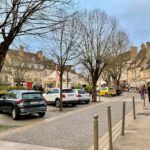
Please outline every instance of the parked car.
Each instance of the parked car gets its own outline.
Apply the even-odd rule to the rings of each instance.
[[[43,95],[46,100],[48,104],[55,104],[55,106],[59,108],[60,106],[60,88],[52,88],[48,90],[48,92],[43,94]],[[73,104],[72,105],[72,106],[76,106],[77,102],[78,102],[78,98],[76,96],[74,92],[71,88],[66,88],[62,89],[62,95],[63,105]]]
[[[85,91],[84,91],[81,89],[73,89],[73,90],[75,93],[78,99],[78,103],[83,103],[83,102],[87,104],[90,102],[91,97],[89,93]]]
[[[98,92],[97,94],[101,96],[110,96],[108,95],[115,96],[116,94],[116,89],[113,87],[102,87]]]
[[[0,99],[0,111],[3,112],[10,113],[13,119],[17,119],[20,115],[26,115],[36,113],[38,113],[40,117],[42,117],[44,116],[47,109],[47,105],[45,100],[41,93],[37,91],[21,90],[14,90],[9,92]]]

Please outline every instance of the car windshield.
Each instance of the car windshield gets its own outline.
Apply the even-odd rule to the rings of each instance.
[[[32,99],[43,98],[41,93],[23,93],[22,96],[23,99]]]
[[[73,93],[73,90],[71,89],[62,89],[62,93]]]

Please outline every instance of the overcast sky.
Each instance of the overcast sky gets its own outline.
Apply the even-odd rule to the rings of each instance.
[[[132,45],[139,47],[143,41],[145,44],[145,42],[150,41],[150,0],[75,0],[80,3],[81,8],[94,9],[99,9],[103,10],[109,15],[113,16],[117,18],[120,24],[123,28],[128,34]]]

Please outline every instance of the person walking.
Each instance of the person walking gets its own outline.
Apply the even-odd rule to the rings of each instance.
[[[148,96],[149,102],[150,104],[150,85],[149,83],[147,90],[148,92]]]
[[[141,100],[142,99],[144,99],[145,93],[145,85],[143,85],[140,89]]]

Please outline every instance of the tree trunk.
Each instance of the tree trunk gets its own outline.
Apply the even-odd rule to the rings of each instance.
[[[8,46],[3,46],[5,45],[1,43],[0,46],[0,73],[4,64],[5,57],[7,53],[8,49]]]
[[[60,72],[60,111],[62,111],[63,107],[62,92],[62,87],[63,75],[61,70]]]
[[[92,84],[93,85],[92,90],[92,100],[93,102],[97,102],[97,98],[96,89],[96,83],[98,83],[94,80]]]

